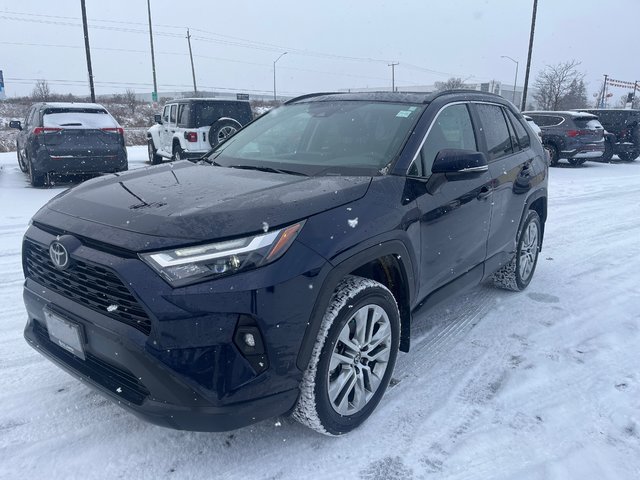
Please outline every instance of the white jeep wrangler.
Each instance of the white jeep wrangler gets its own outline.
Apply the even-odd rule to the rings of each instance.
[[[249,102],[245,100],[228,100],[197,98],[185,98],[171,101],[164,106],[162,115],[155,115],[154,119],[156,123],[148,130],[147,135],[149,158],[150,164],[159,164],[165,159],[176,160],[201,157],[213,147],[234,133],[243,126],[250,122],[253,118]]]

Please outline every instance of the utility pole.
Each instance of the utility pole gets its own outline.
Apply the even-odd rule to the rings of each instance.
[[[276,87],[276,64],[280,58],[281,58],[289,52],[283,52],[273,63],[273,92],[274,102],[277,102]]]
[[[152,101],[156,103],[158,99],[155,63],[154,50],[153,38],[152,29],[151,12],[150,5],[150,0],[147,0],[148,8],[148,13],[149,31],[150,37],[151,59],[152,63],[153,83]]]
[[[633,110],[633,106],[635,102],[636,98],[636,93],[638,85],[640,82],[635,80],[634,85],[633,95],[631,107]]]
[[[198,96],[197,91],[196,80],[195,71],[192,52],[191,44],[190,40],[191,36],[190,35],[188,27],[187,29],[187,37],[186,37],[188,41],[189,50],[191,65],[193,80],[194,91],[194,95],[197,97]]]
[[[608,78],[608,75],[604,74],[604,79],[601,97],[598,107],[600,108],[604,108],[605,99],[607,82]]]
[[[530,37],[526,69],[522,100],[521,111],[526,111],[526,103],[530,70],[531,61],[534,38],[536,16],[537,12],[537,6],[538,0],[534,0],[533,3],[532,21],[531,24]]]
[[[510,60],[516,64],[515,75],[513,92],[512,101],[515,105],[516,83],[517,85],[518,70],[519,62],[509,56],[503,55],[502,54],[501,58],[506,58]]]
[[[399,63],[397,62],[393,62],[390,64],[387,65],[390,66],[392,70],[392,92],[395,92],[395,66],[399,65]]]
[[[86,11],[85,0],[81,0],[81,5],[83,25],[86,56],[90,88],[91,102],[95,103],[95,95],[93,77],[91,60],[90,51],[88,31]]]

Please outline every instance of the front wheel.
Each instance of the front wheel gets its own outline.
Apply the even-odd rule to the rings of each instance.
[[[400,318],[397,304],[391,292],[382,284],[362,277],[348,276],[337,287],[322,321],[309,364],[304,374],[300,387],[301,393],[292,416],[299,422],[321,433],[328,435],[339,435],[347,433],[362,424],[376,408],[389,383],[394,367],[399,346]]]
[[[20,151],[20,150],[19,146],[17,149],[17,158],[19,167],[22,172],[26,173],[28,170],[28,165],[26,160],[24,156]]]
[[[162,162],[162,158],[163,157],[158,154],[157,155],[157,150],[155,147],[152,139],[148,139],[148,155],[150,164],[155,165],[159,164]]]
[[[536,267],[542,239],[542,230],[540,218],[537,212],[533,210],[529,210],[521,231],[517,244],[516,253],[512,260],[497,271],[493,276],[494,285],[501,288],[516,291],[521,291],[525,289],[531,281]]]

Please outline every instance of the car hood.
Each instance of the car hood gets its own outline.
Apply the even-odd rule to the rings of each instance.
[[[86,182],[54,199],[34,217],[34,221],[59,227],[68,232],[90,237],[132,250],[156,248],[161,244],[196,242],[244,235],[278,227],[361,198],[367,190],[372,177],[345,177],[339,176],[309,177],[218,167],[186,161],[132,171]],[[125,232],[145,236],[146,240],[131,241],[133,237]],[[165,241],[151,241],[149,236]]]

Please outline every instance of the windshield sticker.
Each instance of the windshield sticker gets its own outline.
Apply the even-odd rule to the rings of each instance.
[[[400,117],[405,118],[409,117],[413,111],[403,110],[397,113],[396,117]]]

